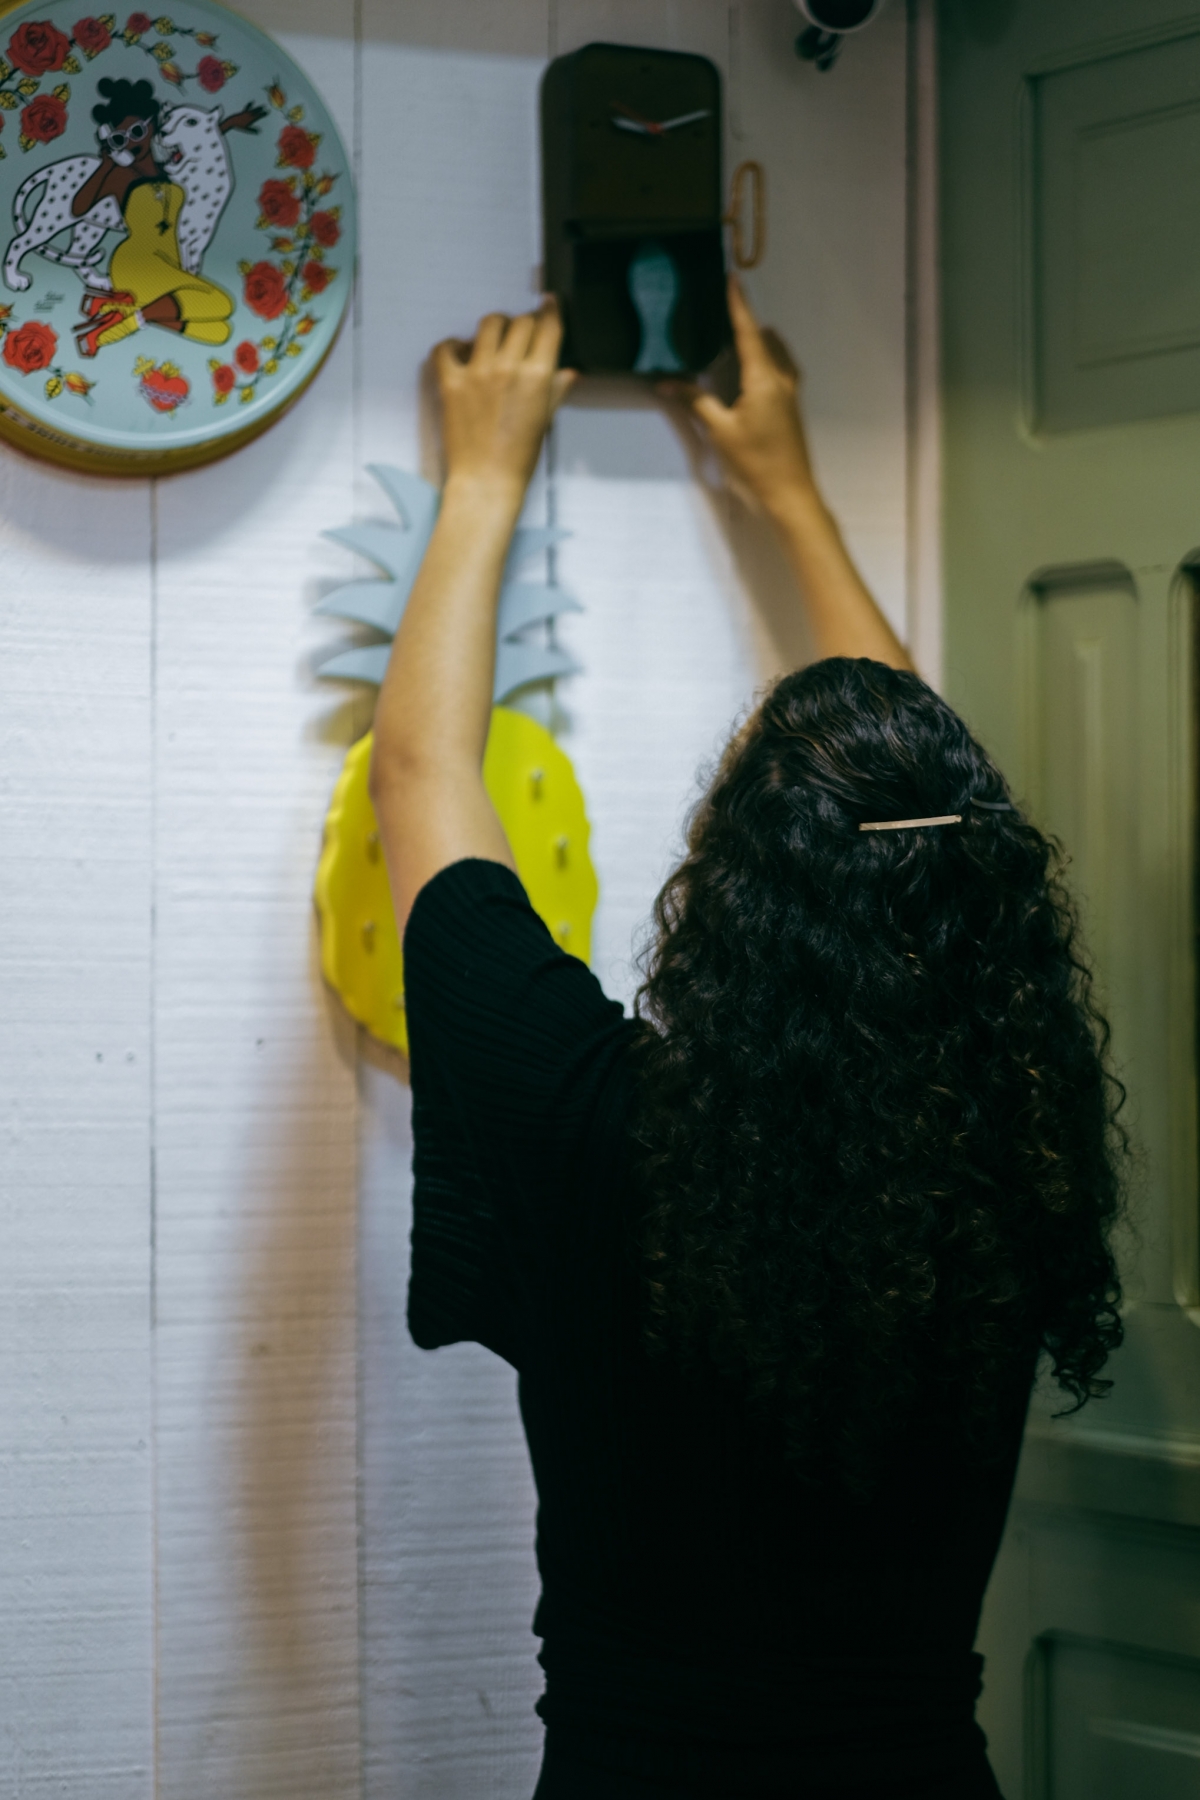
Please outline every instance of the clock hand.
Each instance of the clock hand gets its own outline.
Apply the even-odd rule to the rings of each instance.
[[[679,126],[711,116],[711,109],[701,109],[684,114],[663,122],[658,127],[659,131],[665,132]]]
[[[673,128],[711,116],[710,109],[701,109],[660,122],[645,119],[620,103],[613,102],[614,112],[613,123],[616,127],[644,135],[661,136]]]
[[[656,122],[645,118],[619,102],[611,102],[615,115],[613,121],[614,125],[624,129],[655,136],[661,132],[662,127]]]

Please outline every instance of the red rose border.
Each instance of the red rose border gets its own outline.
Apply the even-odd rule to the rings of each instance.
[[[79,75],[85,62],[93,61],[119,40],[153,58],[164,81],[181,89],[194,80],[206,93],[217,93],[237,71],[237,66],[211,54],[218,41],[216,34],[177,24],[168,14],[152,20],[148,14],[134,11],[120,31],[114,14],[85,15],[67,35],[49,20],[25,19],[12,32],[5,57],[0,57],[0,131],[4,123],[4,114],[21,108],[19,146],[25,152],[63,136],[69,120],[70,83],[61,81],[47,91],[42,84],[48,75]],[[187,37],[206,52],[193,71],[182,69],[173,40]],[[0,143],[0,159],[8,153]]]
[[[84,400],[92,406],[91,393],[98,383],[78,370],[65,370],[55,361],[60,335],[48,321],[41,319],[20,321],[12,319],[13,305],[0,305],[0,361],[25,379],[34,374],[44,374],[46,378],[43,391],[47,400],[54,401],[65,393]],[[27,358],[20,347],[27,344],[34,353]]]
[[[322,135],[304,127],[304,107],[289,104],[278,79],[265,90],[272,108],[284,116],[277,144],[276,168],[293,171],[282,177],[268,177],[260,191],[259,229],[270,235],[270,253],[254,262],[242,261],[243,300],[248,309],[267,321],[282,319],[280,331],[238,343],[232,361],[209,358],[213,405],[225,405],[235,394],[239,405],[252,402],[262,381],[277,374],[284,361],[302,355],[305,340],[321,320],[307,305],[340,277],[340,270],[330,266],[325,257],[341,237],[341,207],[317,205],[331,193],[338,175],[314,168]],[[284,194],[290,196],[292,204],[284,205]],[[282,231],[278,221],[287,217]]]

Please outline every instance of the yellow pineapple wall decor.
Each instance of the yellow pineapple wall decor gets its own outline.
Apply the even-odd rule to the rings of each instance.
[[[521,528],[515,534],[500,598],[494,708],[483,770],[485,783],[505,830],[531,903],[563,947],[587,962],[598,883],[589,856],[589,829],[583,798],[568,757],[537,721],[502,704],[520,688],[575,671],[578,666],[551,642],[528,635],[563,612],[581,609],[561,588],[519,580],[517,570],[566,534],[553,528]],[[371,733],[349,751],[328,812],[315,889],[323,974],[353,1016],[383,1043],[407,1052],[401,950],[375,817],[367,789]],[[397,626],[437,516],[438,491],[419,477],[386,466],[371,466],[401,520],[400,526],[373,524],[340,528],[327,534],[371,559],[388,577],[346,584],[324,598],[317,610],[366,624],[382,633],[387,641],[340,652],[321,667],[322,676],[380,683]]]

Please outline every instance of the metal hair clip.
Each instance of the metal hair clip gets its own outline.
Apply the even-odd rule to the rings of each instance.
[[[924,827],[933,827],[961,823],[962,814],[953,814],[930,817],[890,821],[862,822],[857,829],[861,832],[874,831],[885,831]]]
[[[867,822],[859,825],[859,831],[880,831],[939,826],[962,823],[962,814],[954,814],[904,820]],[[994,813],[1015,812],[1016,808],[1009,802],[990,802],[971,796],[968,805]]]

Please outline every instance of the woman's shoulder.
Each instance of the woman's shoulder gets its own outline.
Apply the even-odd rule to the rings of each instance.
[[[507,864],[471,857],[443,867],[418,893],[404,934],[405,990],[418,1009],[436,1002],[438,1013],[453,1029],[455,1006],[472,1016],[496,1007],[518,1018],[521,1027],[539,1020],[549,1029],[556,1015],[563,1030],[627,1023],[621,1004],[607,997],[595,975],[581,958],[567,951],[536,912],[518,875]]]
[[[486,1126],[489,1142],[519,1151],[524,1162],[536,1162],[581,1141],[635,1028],[620,1003],[608,997],[588,965],[562,948],[534,909],[513,869],[487,860],[467,859],[444,868],[420,890],[410,915],[404,939],[404,979],[413,1079],[418,1086],[436,1071],[436,1089],[479,1131]]]

